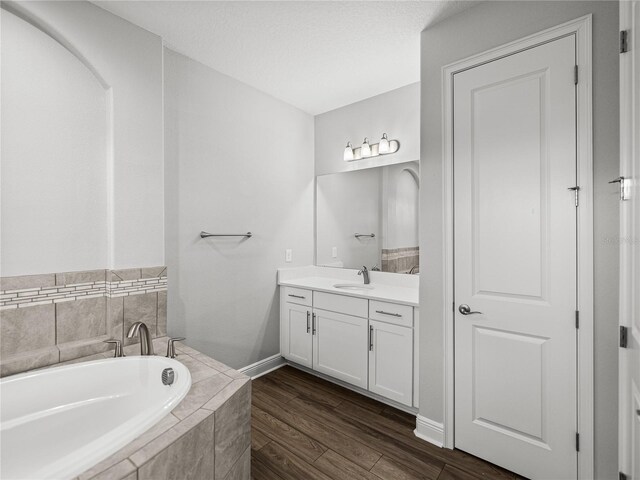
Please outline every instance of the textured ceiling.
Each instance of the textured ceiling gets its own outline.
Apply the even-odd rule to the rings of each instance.
[[[168,47],[314,115],[330,110],[418,81],[420,56],[419,34],[425,27],[474,5],[467,1],[189,1],[113,1],[95,0],[95,4],[162,37]]]

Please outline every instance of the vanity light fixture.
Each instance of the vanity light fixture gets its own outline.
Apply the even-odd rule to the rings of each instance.
[[[390,140],[385,132],[382,137],[379,143],[374,144],[370,144],[367,137],[365,138],[361,146],[354,148],[350,142],[348,142],[345,148],[343,156],[344,161],[349,161],[360,160],[364,158],[376,157],[382,155],[386,155],[395,153],[400,149],[400,144],[398,140]]]
[[[345,148],[343,157],[344,161],[350,161],[354,160],[354,151],[352,146],[350,142],[348,142]]]
[[[386,133],[383,133],[382,139],[380,141],[378,147],[378,153],[380,154],[384,154],[389,153],[389,148],[390,148],[388,139]]]
[[[361,147],[361,155],[363,158],[366,157],[370,157],[371,155],[371,148],[367,138],[365,137]]]

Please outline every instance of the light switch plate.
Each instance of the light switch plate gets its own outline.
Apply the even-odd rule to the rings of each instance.
[[[285,261],[288,262],[292,262],[292,249],[286,249],[285,254]]]

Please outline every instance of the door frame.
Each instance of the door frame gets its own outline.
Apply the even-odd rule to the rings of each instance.
[[[576,92],[577,124],[577,176],[580,188],[580,204],[577,215],[577,256],[578,278],[577,307],[580,313],[580,327],[577,332],[578,336],[577,383],[578,392],[577,405],[577,427],[580,434],[580,452],[578,456],[578,478],[592,479],[594,474],[594,417],[593,292],[593,175],[592,142],[592,15],[587,15],[442,67],[442,87],[443,203],[444,207],[443,230],[443,240],[445,259],[443,275],[444,283],[444,374],[445,379],[443,441],[445,447],[454,449],[454,373],[454,313],[452,308],[454,300],[453,145],[453,75],[478,66],[569,35],[576,35],[576,55],[579,77]]]

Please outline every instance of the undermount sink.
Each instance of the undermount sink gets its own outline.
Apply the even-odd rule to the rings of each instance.
[[[344,284],[335,284],[332,286],[339,289],[352,290],[373,290],[374,286],[370,285],[353,283],[346,283]]]

